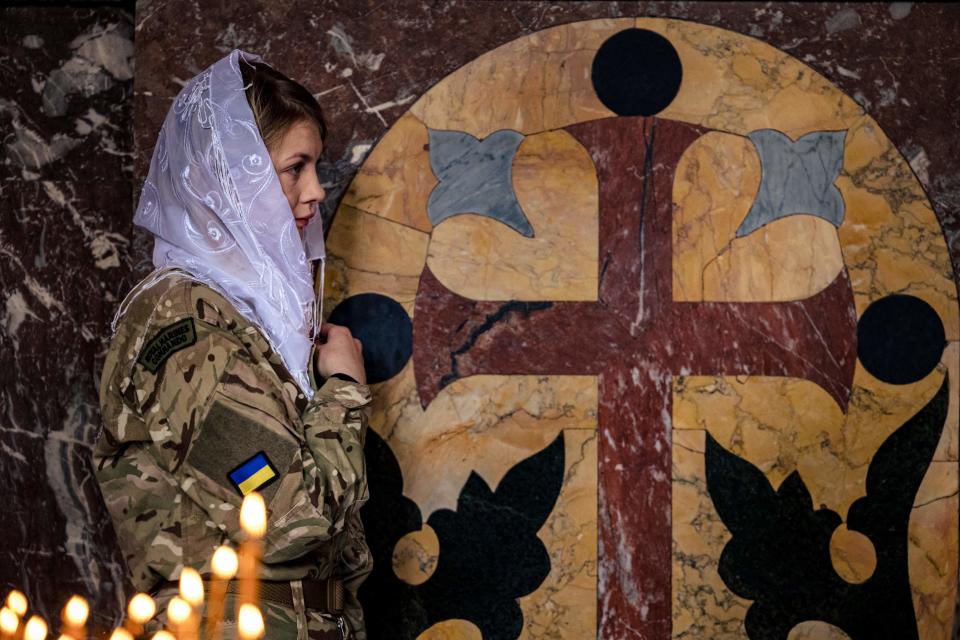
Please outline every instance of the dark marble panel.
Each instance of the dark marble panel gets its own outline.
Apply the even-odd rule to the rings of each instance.
[[[89,449],[100,421],[97,396],[100,370],[108,342],[110,318],[118,298],[132,285],[131,275],[148,256],[148,245],[131,234],[133,15],[119,8],[52,8],[22,7],[4,9],[0,18],[0,64],[4,79],[0,107],[0,130],[3,139],[0,192],[0,274],[3,298],[0,305],[0,477],[6,498],[0,531],[0,591],[16,587],[26,592],[32,609],[56,626],[60,609],[73,592],[90,599],[93,625],[106,630],[119,612],[127,574],[89,462]]]
[[[129,15],[118,9],[24,8],[4,9],[2,58],[6,80],[0,104],[0,117],[4,121],[3,172],[7,178],[69,180],[80,180],[84,182],[129,181],[133,170],[131,107],[130,103],[134,64],[132,21],[116,18]]]

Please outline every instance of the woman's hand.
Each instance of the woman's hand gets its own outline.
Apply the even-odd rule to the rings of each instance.
[[[343,373],[350,376],[362,384],[366,384],[365,371],[362,354],[362,345],[360,340],[353,337],[348,327],[324,322],[320,328],[320,340],[317,344],[316,353],[316,368],[320,375],[326,378],[335,373]]]

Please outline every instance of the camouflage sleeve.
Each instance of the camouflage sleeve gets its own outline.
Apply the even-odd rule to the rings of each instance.
[[[355,633],[356,640],[366,640],[366,629],[363,610],[358,598],[358,590],[373,568],[373,557],[366,540],[362,521],[360,517],[359,505],[354,505],[348,513],[344,531],[338,538],[337,551],[338,564],[335,574],[343,580],[346,590],[345,596],[344,616]]]
[[[308,447],[317,463],[322,466],[325,476],[331,484],[330,490],[325,493],[336,519],[334,525],[338,531],[345,529],[348,511],[359,508],[369,497],[365,466],[364,447],[366,431],[368,427],[371,397],[367,385],[329,377],[317,391],[303,415]]]
[[[244,494],[254,489],[262,494],[267,505],[268,523],[262,556],[265,564],[281,563],[304,556],[345,529],[347,507],[366,498],[366,480],[362,446],[370,397],[367,386],[331,378],[299,412],[294,401],[298,391],[289,379],[282,382],[263,354],[271,351],[255,328],[229,330],[190,316],[166,319],[143,347],[132,373],[127,397],[133,397],[150,435],[149,451],[186,496],[203,512],[180,525],[220,530],[237,542],[242,538],[239,525],[239,508]],[[209,532],[196,532],[193,537],[210,539]]]
[[[359,508],[370,498],[364,473],[359,496],[354,497],[347,509],[342,534],[337,538],[335,575],[343,580],[346,589],[344,615],[354,633],[355,640],[367,640],[363,609],[358,598],[358,589],[373,569],[373,557],[367,543]],[[319,402],[336,400],[343,409],[343,419],[348,424],[358,425],[356,431],[349,432],[359,434],[359,440],[351,442],[344,450],[353,453],[353,447],[363,450],[369,418],[370,408],[367,392],[362,391],[365,385],[360,386],[330,377],[318,391]],[[321,378],[315,367],[316,362],[312,350],[310,373],[315,387]],[[338,422],[341,409],[337,407],[332,418]]]

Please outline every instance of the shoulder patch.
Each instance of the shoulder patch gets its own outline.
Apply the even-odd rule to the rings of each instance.
[[[146,344],[137,360],[141,364],[152,373],[156,373],[170,355],[181,349],[196,343],[196,331],[193,318],[187,317],[163,328]]]
[[[199,427],[199,434],[192,443],[185,463],[229,491],[236,491],[241,497],[253,490],[259,491],[268,505],[280,486],[275,480],[282,479],[299,455],[299,444],[285,432],[275,431],[266,424],[271,418],[260,419],[256,411],[231,398],[216,397]]]
[[[265,452],[261,451],[239,465],[227,474],[236,489],[240,492],[241,496],[245,496],[252,491],[261,490],[275,480],[279,474],[267,456]]]

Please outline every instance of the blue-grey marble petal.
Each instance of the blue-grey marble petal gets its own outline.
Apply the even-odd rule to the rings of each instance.
[[[511,166],[516,152],[525,136],[513,130],[496,131],[481,141],[469,134],[458,131],[429,129],[429,154],[431,167],[439,182],[431,193],[428,202],[428,217],[433,225],[439,224],[442,220],[461,213],[473,213],[490,217],[505,224],[526,237],[534,237],[534,231],[518,202],[512,186]]]
[[[742,237],[775,220],[794,214],[808,214],[820,217],[839,227],[843,220],[845,208],[842,197],[834,182],[842,168],[845,131],[820,131],[807,134],[794,141],[781,132],[769,128],[752,132],[748,136],[759,153],[761,164],[761,184],[750,210],[737,231],[737,237]]]

